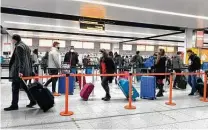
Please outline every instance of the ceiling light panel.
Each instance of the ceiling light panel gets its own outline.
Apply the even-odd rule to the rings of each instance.
[[[159,10],[147,8],[138,7],[134,6],[125,5],[114,3],[106,2],[102,1],[88,0],[69,0],[71,1],[82,2],[95,4],[107,6],[121,8],[133,10],[142,11],[154,13],[169,15],[184,17],[192,18],[201,19],[208,20],[208,17],[206,16],[202,16],[190,14],[181,13],[168,11]]]

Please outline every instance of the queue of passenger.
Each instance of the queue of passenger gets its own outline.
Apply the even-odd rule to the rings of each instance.
[[[136,73],[141,73],[143,68],[148,67],[151,71],[149,72],[159,73],[163,73],[175,71],[175,72],[180,73],[184,67],[181,57],[181,53],[179,52],[174,56],[172,58],[168,58],[165,53],[165,49],[159,49],[159,52],[155,52],[153,56],[152,56],[145,61],[138,50],[135,55],[130,57],[126,56],[126,57],[119,55],[116,51],[113,55],[113,51],[108,53],[106,50],[102,49],[101,48],[99,57],[100,61],[99,63],[100,67],[100,74],[112,74],[117,73],[116,68],[121,67],[136,66]],[[31,51],[29,47],[21,41],[21,37],[18,35],[13,35],[12,41],[15,46],[14,52],[12,56],[11,60],[9,64],[9,73],[11,78],[12,86],[12,102],[10,107],[4,109],[5,111],[18,110],[19,92],[20,86],[24,89],[28,96],[30,102],[26,107],[32,107],[36,105],[36,101],[28,90],[28,87],[23,82],[20,77],[28,76],[32,76],[33,70],[32,65],[37,64],[37,50],[35,50],[33,55],[31,59]],[[48,64],[43,66],[45,70],[49,67],[49,75],[56,75],[61,73],[60,68],[62,67],[61,60],[61,56],[59,50],[59,42],[54,42],[52,48],[42,59],[41,63]],[[188,68],[189,72],[197,72],[201,67],[201,62],[199,57],[190,50],[188,50],[187,53],[189,57],[189,64]],[[76,67],[79,62],[78,57],[78,53],[75,52],[73,47],[66,53],[64,59],[64,63],[69,64],[69,67]],[[109,83],[111,83],[114,77],[101,76],[101,84],[105,92],[105,96],[101,100],[108,101],[111,99]],[[163,75],[159,75],[161,76],[156,76],[156,80],[159,91],[156,96],[159,97],[163,96],[164,79],[167,77]],[[197,77],[193,75],[188,77],[188,82],[192,89],[189,95],[193,96],[197,90],[196,87],[197,81],[196,83]],[[44,85],[46,88],[52,81],[52,91],[54,96],[60,96],[56,91],[56,83],[58,78],[53,77],[47,81]],[[181,76],[176,76],[173,87],[176,88],[181,80]],[[89,64],[89,56],[85,56],[83,60],[83,65],[86,66]],[[129,71],[127,70],[123,69],[118,72],[120,73],[123,71]],[[37,69],[35,69],[35,73],[37,73]]]

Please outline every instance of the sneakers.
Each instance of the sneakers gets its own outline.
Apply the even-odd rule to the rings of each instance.
[[[55,93],[54,91],[53,96],[60,96],[62,95],[56,92]]]
[[[36,102],[29,102],[31,103],[26,106],[26,107],[31,108],[36,105]]]
[[[4,111],[7,111],[18,110],[18,106],[11,106],[7,108],[4,108]]]

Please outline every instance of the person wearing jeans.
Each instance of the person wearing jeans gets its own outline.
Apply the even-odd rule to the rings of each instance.
[[[49,53],[48,58],[48,62],[49,74],[52,75],[57,75],[59,72],[60,67],[61,69],[61,57],[59,51],[59,44],[61,43],[57,42],[54,42],[50,52]],[[50,79],[45,83],[44,87],[47,87],[52,81],[52,91],[54,96],[59,96],[61,95],[57,93],[56,90],[56,83],[58,79],[57,77],[54,77]]]
[[[199,69],[200,71],[201,65],[201,61],[199,57],[191,50],[187,50],[187,53],[189,57],[189,65],[188,69],[190,73],[194,73],[198,71]],[[189,75],[188,80],[189,85],[192,87],[191,94],[190,92],[189,96],[193,96],[197,90],[196,89],[196,83],[197,85],[196,80],[196,75]]]

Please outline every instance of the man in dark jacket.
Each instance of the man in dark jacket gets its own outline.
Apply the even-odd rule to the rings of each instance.
[[[69,52],[66,53],[64,59],[64,63],[69,63],[72,67],[76,67],[76,65],[77,65],[79,61],[78,59],[78,55],[75,51],[74,53],[74,47],[72,46]]]
[[[100,60],[100,73],[103,74],[114,74],[116,70],[115,65],[112,58],[108,56],[107,52],[103,49],[101,50],[100,51],[102,55],[102,56]],[[102,100],[107,101],[109,101],[111,97],[110,94],[110,90],[109,85],[108,85],[111,80],[112,82],[113,76],[112,77],[106,76],[101,76],[101,84],[105,91],[106,92],[106,96],[103,98],[102,99]]]
[[[10,107],[6,108],[3,109],[6,111],[16,110],[18,109],[19,93],[20,86],[24,89],[27,94],[30,101],[30,104],[25,107],[31,107],[35,105],[36,105],[36,103],[29,92],[27,87],[22,81],[20,78],[20,77],[25,76],[31,76],[32,72],[32,66],[31,55],[30,57],[31,52],[30,48],[21,41],[21,37],[18,35],[13,35],[12,40],[12,41],[15,45],[15,48],[9,64],[9,76],[13,78],[9,81],[12,81],[12,102]]]
[[[189,65],[188,69],[190,73],[191,72],[193,73],[197,71],[198,70],[200,70],[201,66],[201,62],[199,57],[191,50],[187,50],[187,53],[189,57]],[[197,91],[196,88],[196,75],[189,75],[188,77],[188,81],[189,85],[192,87],[191,94],[190,92],[189,96],[193,96],[196,91]]]

